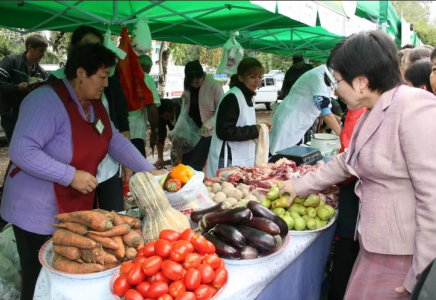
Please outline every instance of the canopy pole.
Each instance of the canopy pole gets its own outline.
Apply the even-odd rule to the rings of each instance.
[[[291,29],[290,36],[290,50],[293,51],[293,39],[294,31],[295,30]]]
[[[198,45],[204,47],[205,47],[205,46],[189,38],[185,36],[181,36],[181,37],[186,39],[186,40],[190,41],[196,45]]]
[[[245,36],[244,38],[240,39],[239,43],[240,41],[244,42],[250,38],[256,38],[258,39],[263,37],[268,36],[271,34],[269,33],[265,33],[267,34],[258,35],[260,36],[253,35]],[[277,34],[285,32],[289,30],[290,29],[285,29],[285,30],[273,33],[276,34]]]
[[[113,0],[113,22],[111,23],[116,24],[118,20],[118,2],[117,0]]]
[[[65,6],[82,13],[95,19],[95,20],[99,20],[101,22],[105,24],[109,24],[112,23],[108,20],[99,16],[89,12],[85,10],[80,9],[70,4],[63,1],[55,0],[55,2]]]
[[[282,15],[278,15],[280,16],[276,16],[267,20],[264,20],[257,23],[251,24],[241,28],[236,29],[235,31],[240,31],[244,30],[260,25],[270,22],[280,19],[284,18],[286,16]]]
[[[276,34],[272,34],[267,30],[265,29],[266,32],[271,34],[271,35],[275,40],[281,44],[286,48],[289,49],[289,47],[281,41],[274,35]]]

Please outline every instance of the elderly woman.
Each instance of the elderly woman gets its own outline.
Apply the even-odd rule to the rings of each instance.
[[[430,126],[436,114],[436,98],[428,92],[403,85],[396,55],[396,46],[390,37],[383,32],[373,31],[350,36],[344,43],[339,43],[331,55],[329,67],[333,69],[331,85],[351,110],[368,107],[356,126],[347,151],[338,155],[315,172],[311,172],[296,180],[284,182],[280,189],[282,195],[287,191],[290,195],[289,205],[296,196],[305,197],[312,193],[321,191],[352,176],[358,179],[355,190],[360,200],[355,237],[358,237],[361,246],[348,286],[345,299],[407,299],[416,282],[416,276],[436,257],[436,208],[435,204],[436,188],[434,181],[436,170],[434,152],[436,141],[432,137],[436,136],[436,128]]]
[[[6,178],[1,208],[1,214],[4,219],[13,224],[22,270],[23,289],[21,299],[32,299],[35,285],[41,266],[38,260],[38,250],[56,229],[49,224],[57,222],[52,216],[61,213],[92,209],[97,182],[96,177],[98,165],[108,153],[117,161],[136,172],[148,171],[155,174],[160,174],[135,148],[125,137],[118,132],[111,122],[101,100],[103,92],[108,83],[108,76],[116,61],[116,54],[99,44],[78,44],[71,50],[65,69],[66,78],[50,82],[35,89],[24,100],[21,106],[19,119],[10,145],[10,156],[13,163]]]

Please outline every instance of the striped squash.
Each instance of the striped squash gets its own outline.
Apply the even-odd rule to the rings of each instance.
[[[130,190],[134,198],[138,205],[145,213],[142,229],[145,243],[159,239],[159,233],[165,229],[171,229],[177,232],[182,232],[186,229],[191,227],[188,218],[180,212],[171,207],[168,200],[159,184],[152,174],[145,172],[141,173],[137,173],[130,179]]]

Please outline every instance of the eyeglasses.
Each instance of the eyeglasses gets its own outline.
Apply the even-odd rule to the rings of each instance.
[[[330,86],[333,91],[338,89],[338,86],[339,82],[343,81],[345,79],[338,80],[336,81],[331,71],[325,65],[325,73],[327,80],[330,85]]]

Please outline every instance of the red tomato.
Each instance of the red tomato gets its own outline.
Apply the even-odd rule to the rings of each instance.
[[[155,251],[154,248],[156,241],[151,241],[153,242],[150,242],[145,246],[141,249],[143,249],[143,255],[146,257],[150,257],[155,255]]]
[[[124,300],[144,300],[143,295],[142,297],[141,293],[136,290],[132,289],[131,289],[127,291],[124,297]]]
[[[186,292],[182,293],[178,296],[177,296],[175,300],[197,300],[195,294],[191,292]]]
[[[179,280],[180,281],[175,281],[170,284],[169,289],[169,294],[174,297],[176,297],[180,294],[186,292],[186,287],[185,287],[183,282]]]
[[[221,265],[223,261],[222,261],[221,257],[220,259],[217,255],[212,255],[208,254],[204,259],[202,262],[202,264],[207,264],[211,266],[214,270],[218,269]]]
[[[184,282],[184,278],[187,271],[187,270],[183,268],[182,275],[180,279],[180,280]]]
[[[207,255],[208,254],[214,254],[216,251],[216,249],[213,243],[209,241],[207,241],[208,247]]]
[[[188,249],[188,253],[193,253],[195,251],[194,247],[191,242],[185,241],[186,240],[181,240],[177,242],[177,244],[180,243],[185,244]]]
[[[120,269],[120,273],[123,274],[127,274],[130,269],[134,266],[134,263],[130,262],[125,262],[121,264]]]
[[[150,277],[146,280],[152,283],[157,282],[165,282],[169,284],[170,282],[170,280],[163,275],[162,271],[159,271],[154,275]]]
[[[203,285],[204,284],[211,283],[213,280],[215,276],[213,268],[210,265],[206,264],[202,264],[197,267],[197,269],[200,271]]]
[[[199,270],[191,268],[186,273],[184,277],[184,281],[186,289],[189,290],[193,291],[199,287],[201,283],[201,274]]]
[[[159,239],[156,243],[154,249],[155,247],[155,253],[163,258],[166,258],[170,256],[171,249],[172,247],[169,241],[161,239]]]
[[[215,272],[215,277],[211,284],[215,287],[218,288],[220,288],[224,286],[227,281],[228,277],[228,271],[224,268],[216,271]]]
[[[132,263],[136,265],[137,264],[141,264],[148,258],[144,256],[139,256],[132,260]]]
[[[163,261],[161,257],[159,256],[154,256],[147,258],[142,264],[142,268],[146,276],[151,276],[156,274],[160,269]]]
[[[163,262],[161,269],[164,275],[169,279],[173,281],[179,280],[183,274],[183,268],[181,264],[174,262],[170,260],[167,260]]]
[[[151,285],[152,284],[146,281],[144,281],[140,283],[136,286],[136,290],[138,290],[143,297],[146,297],[147,293],[148,290]]]
[[[183,263],[183,266],[185,269],[196,268],[200,265],[201,261],[201,255],[200,255],[196,253],[188,253]]]
[[[220,267],[216,270],[223,269],[225,268],[225,264],[224,261],[222,261]]]
[[[141,248],[137,250],[137,254],[136,257],[143,256],[144,255],[143,252],[144,247]]]
[[[147,291],[147,297],[156,299],[157,298],[163,295],[168,293],[168,284],[164,282],[156,282],[152,284]]]
[[[181,242],[177,242],[172,248],[170,256],[173,261],[180,262],[184,261],[188,253],[192,253],[194,249],[190,243],[185,241],[179,241]],[[187,244],[189,244],[192,248],[192,251],[190,251],[191,249]]]
[[[194,230],[190,229],[186,229],[182,234],[181,233],[180,240],[183,240],[190,241],[193,236],[197,234],[196,233]]]
[[[142,269],[142,265],[140,264],[135,264],[129,271],[127,274],[127,281],[132,285],[136,285],[142,282],[146,277]]]
[[[180,233],[179,233],[175,231],[170,229],[165,229],[167,230],[162,230],[159,235],[159,239],[161,239],[166,240],[170,242],[174,241],[178,241],[180,237]]]
[[[174,299],[171,295],[167,294],[163,295],[156,300],[174,300]]]
[[[207,240],[200,234],[196,234],[191,238],[191,242],[197,252],[201,254],[207,254],[209,251],[209,245]]]
[[[209,285],[206,285],[202,284],[194,291],[195,297],[196,295],[197,300],[208,300],[212,298],[216,293],[217,292],[216,288],[213,287]]]
[[[120,296],[124,296],[127,291],[131,288],[131,286],[128,282],[125,274],[120,275],[117,279],[116,279],[113,286],[113,290],[116,295]]]

